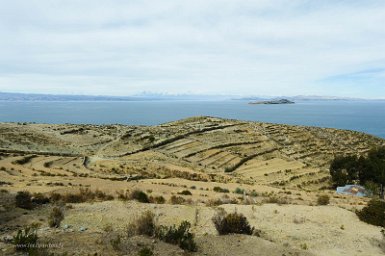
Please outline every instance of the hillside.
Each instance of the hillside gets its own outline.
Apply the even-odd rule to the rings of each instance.
[[[91,250],[87,242],[101,239],[105,225],[112,225],[115,232],[121,232],[127,223],[144,209],[155,211],[161,223],[177,224],[184,219],[191,221],[200,246],[198,254],[215,255],[225,255],[226,251],[238,248],[238,255],[252,255],[250,249],[274,252],[254,255],[343,255],[347,252],[352,255],[381,255],[382,250],[378,245],[380,238],[379,228],[360,222],[352,211],[365,205],[368,199],[337,195],[330,188],[328,167],[335,154],[364,154],[371,148],[385,144],[384,140],[363,133],[333,129],[228,120],[210,117],[196,117],[156,126],[96,125],[5,123],[0,124],[0,172],[1,188],[9,193],[1,194],[5,202],[12,202],[14,193],[22,190],[45,193],[57,192],[62,194],[77,191],[81,188],[98,189],[115,197],[114,201],[72,204],[66,211],[64,223],[74,227],[75,232],[69,234],[68,230],[60,229],[56,237],[67,245],[74,242],[75,235],[77,245],[83,247],[83,253],[104,250],[103,255],[120,255],[120,253],[100,244]],[[220,206],[229,212],[235,210],[246,215],[253,225],[262,231],[261,237],[230,236],[217,236],[210,218]],[[52,230],[45,227],[49,206],[26,212],[7,203],[2,203],[0,223],[3,227],[0,236],[9,235],[23,225],[39,222],[43,227],[39,230],[42,237],[50,237]],[[166,204],[144,204],[133,202],[123,202],[116,199],[118,195],[134,189],[140,189],[153,196],[165,197]],[[158,243],[155,252],[179,255],[181,250]],[[332,203],[328,206],[314,206],[319,194],[330,194]],[[171,202],[173,195],[183,198],[179,203]],[[80,226],[87,226],[87,232],[76,232]],[[180,195],[181,190],[189,190],[192,195]],[[9,245],[3,244],[7,253],[11,250]],[[222,194],[218,187],[230,191]],[[71,251],[68,246],[58,251]]]

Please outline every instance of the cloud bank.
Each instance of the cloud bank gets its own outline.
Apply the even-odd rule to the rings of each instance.
[[[327,95],[374,98],[385,98],[385,1],[365,1],[259,0],[202,0],[188,1],[182,0],[142,1],[60,0],[53,1],[35,0],[1,1],[0,17],[0,91],[78,94],[130,95],[146,91],[162,93],[235,94],[240,95]]]

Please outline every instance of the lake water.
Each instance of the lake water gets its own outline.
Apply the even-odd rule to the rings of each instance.
[[[109,124],[154,125],[193,116],[200,116],[204,115],[235,119],[277,123],[337,128],[361,131],[385,138],[385,101],[302,101],[295,104],[281,105],[250,105],[245,101],[227,100],[229,101],[131,101],[117,102],[105,101],[81,102],[25,101],[21,102],[9,101],[0,101],[0,122],[26,122],[49,123],[74,123]]]

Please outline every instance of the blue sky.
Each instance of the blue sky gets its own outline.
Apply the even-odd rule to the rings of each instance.
[[[117,95],[133,95],[144,91],[151,92],[177,94],[181,93],[253,95],[321,95],[374,98],[385,98],[385,1],[350,1],[272,0],[174,0],[151,1],[145,0],[112,0],[108,1],[90,0],[28,0],[0,0],[0,91],[72,94]]]

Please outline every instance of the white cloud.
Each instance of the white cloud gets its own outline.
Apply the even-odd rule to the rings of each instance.
[[[0,91],[13,91],[123,95],[147,91],[178,93],[184,92],[276,95],[313,94],[376,97],[385,97],[384,73],[370,73],[355,80],[353,75],[364,70],[385,68],[385,3],[381,1],[308,1],[302,0],[252,1],[245,0],[177,1],[166,0],[162,1],[89,1],[19,1],[3,1],[0,15]]]

